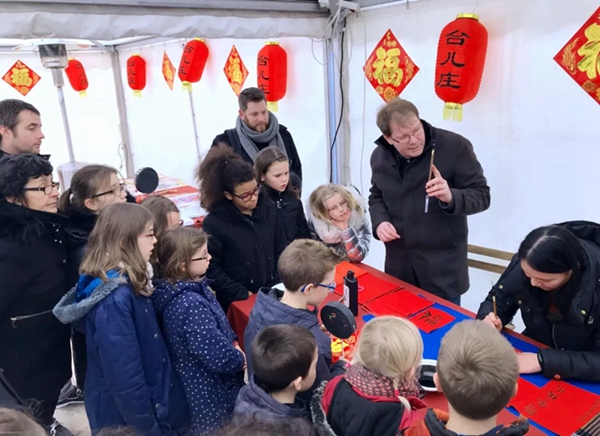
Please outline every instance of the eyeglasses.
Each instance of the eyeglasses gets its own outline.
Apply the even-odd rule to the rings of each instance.
[[[111,190],[94,195],[92,198],[95,198],[103,196],[111,193],[115,195],[115,196],[119,196],[121,193],[125,191],[125,185],[124,183],[120,183],[111,187]]]
[[[60,186],[60,182],[52,182],[51,184],[43,187],[27,188],[23,188],[24,191],[35,191],[42,192],[46,195],[51,195],[54,190],[54,189],[58,190]]]
[[[348,202],[345,200],[333,207],[328,209],[329,213],[338,209],[342,211],[345,211],[349,206]]]
[[[391,139],[398,144],[407,144],[410,140],[411,136],[416,138],[422,134],[423,133],[423,129],[422,125],[419,125],[412,133],[405,135],[398,139],[391,137],[389,138]]]
[[[323,287],[328,289],[329,293],[333,293],[335,291],[336,287],[336,283],[334,282],[330,283],[332,284],[327,284],[315,283],[311,284],[315,287]],[[304,292],[307,286],[310,286],[308,285],[309,284],[305,285],[301,288],[300,292]]]
[[[253,196],[258,196],[261,190],[261,186],[259,185],[258,184],[254,191],[250,192],[247,193],[240,196],[240,195],[233,194],[233,196],[234,196],[240,199],[245,202],[247,202],[251,200]]]
[[[192,258],[191,260],[192,262],[195,261],[202,261],[207,260],[208,256],[208,252],[207,254],[201,257],[196,258]]]

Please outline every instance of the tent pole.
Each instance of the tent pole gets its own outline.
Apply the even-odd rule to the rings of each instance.
[[[67,143],[68,150],[70,162],[75,162],[72,140],[71,135],[70,128],[64,95],[63,87],[64,85],[64,79],[62,75],[62,70],[58,69],[53,69],[52,71],[55,87],[56,85],[63,123],[64,130]]]
[[[337,183],[338,179],[337,154],[337,148],[338,141],[336,138],[336,144],[333,143],[336,131],[338,116],[335,72],[336,74],[335,62],[335,58],[332,39],[328,38],[325,41],[326,83],[328,99],[328,110],[329,114],[328,121],[328,135],[329,139],[328,144],[328,155],[327,159],[329,164],[329,169],[331,177],[331,183]]]
[[[191,89],[189,93],[189,98],[192,117],[192,121],[194,132],[194,136],[195,142],[198,158],[200,158],[201,157],[199,140],[198,131],[196,123],[196,117],[194,105],[193,100],[192,92]]]
[[[126,176],[131,179],[135,174],[133,156],[130,146],[130,141],[124,90],[121,71],[119,51],[112,47],[111,46],[110,51],[117,104],[119,119],[119,123],[121,138],[121,143],[120,145],[125,153],[125,158]]]

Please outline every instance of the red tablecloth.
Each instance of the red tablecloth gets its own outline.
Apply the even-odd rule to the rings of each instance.
[[[234,331],[238,336],[241,348],[244,348],[243,338],[245,329],[249,319],[249,315],[256,299],[256,295],[252,295],[246,300],[238,301],[231,304],[227,314],[228,319]],[[398,285],[398,287],[415,294],[419,294],[432,301],[440,304],[474,318],[474,314],[460,307],[400,280],[384,273],[364,264],[360,264],[359,268],[375,276]],[[447,411],[448,405],[444,395],[440,393],[428,393],[424,399],[428,406],[432,408],[436,408]],[[516,417],[505,409],[498,415],[498,423],[503,424],[508,424],[514,422]],[[359,315],[356,317],[357,327],[359,331],[364,324],[363,316],[369,314],[368,308],[361,304],[359,307]],[[508,333],[514,335],[525,341],[533,344],[539,347],[542,345],[514,332]],[[544,433],[531,425],[528,435],[544,435]],[[331,293],[325,301],[340,301],[341,297],[336,293]]]

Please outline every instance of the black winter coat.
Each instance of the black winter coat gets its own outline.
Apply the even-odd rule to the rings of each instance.
[[[264,193],[261,193],[255,210],[252,216],[243,215],[232,202],[225,199],[214,205],[212,209],[203,222],[203,228],[210,237],[208,241],[208,250],[212,258],[206,275],[212,281],[211,287],[216,293],[217,299],[226,313],[231,302],[248,298],[248,292],[257,293],[261,287],[276,285],[279,281],[277,266],[278,258],[285,247],[285,238],[283,227],[278,219],[275,206],[264,198]]]
[[[52,313],[53,307],[68,290],[66,280],[68,256],[65,229],[68,220],[62,215],[32,210],[0,200],[0,365],[6,378],[21,398],[42,401],[40,418],[45,425],[50,424],[60,391],[71,374],[69,337],[70,328],[59,322]]]
[[[311,237],[310,230],[308,226],[301,200],[296,198],[293,194],[288,191],[280,192],[269,187],[265,186],[265,193],[270,201],[274,203],[277,209],[278,217],[284,229],[286,241],[286,246],[296,239],[307,239]]]
[[[377,146],[371,155],[372,181],[369,202],[373,233],[377,238],[377,227],[385,220],[393,224],[401,238],[385,244],[386,248],[385,272],[406,281],[443,298],[455,298],[466,292],[469,287],[467,256],[467,243],[468,235],[467,216],[486,210],[490,204],[490,191],[481,166],[476,157],[471,143],[465,138],[455,133],[433,127],[422,120],[426,136],[426,143],[422,154],[406,163],[394,147],[381,136],[376,142]],[[424,212],[426,195],[425,186],[428,180],[432,148],[435,144],[435,162],[434,163],[451,188],[453,199],[451,204],[444,204],[434,198],[430,199],[428,214]],[[407,165],[402,176],[400,169],[402,165]]]
[[[97,219],[97,215],[80,211],[74,210],[69,213],[69,223],[66,228],[69,251],[69,265],[68,284],[70,289],[77,284],[80,275],[79,270],[81,264],[84,256],[87,250],[87,244],[89,236],[95,225]]]
[[[279,131],[287,153],[290,169],[290,171],[301,180],[302,178],[302,167],[296,146],[290,133],[286,127],[280,124],[279,125]],[[242,146],[236,129],[228,129],[221,134],[216,136],[211,146],[212,147],[216,146],[220,143],[225,143],[232,147],[236,154],[240,155],[245,161],[253,165],[255,164]],[[269,143],[254,143],[259,150],[259,151],[269,146]]]
[[[543,373],[547,377],[573,378],[584,380],[600,381],[600,224],[581,221],[560,223],[577,236],[583,245],[587,258],[587,264],[583,266],[582,274],[578,288],[571,301],[569,310],[560,321],[552,321],[547,318],[550,293],[533,287],[523,271],[516,255],[480,307],[477,316],[481,320],[493,311],[492,294],[496,292],[497,313],[504,326],[510,322],[519,309],[526,328],[523,334],[550,347],[539,351]]]

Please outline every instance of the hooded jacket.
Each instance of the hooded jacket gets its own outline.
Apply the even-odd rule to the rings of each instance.
[[[492,297],[495,291],[498,316],[504,325],[510,322],[519,309],[526,328],[523,334],[550,347],[539,350],[539,358],[543,373],[546,377],[567,379],[572,378],[594,381],[600,381],[600,224],[583,221],[575,221],[558,224],[573,233],[581,241],[587,260],[583,267],[578,287],[573,295],[568,312],[562,315],[562,319],[554,321],[547,318],[550,293],[533,287],[523,272],[517,254],[513,257],[512,261],[479,308],[477,319],[484,319],[493,309]]]
[[[446,424],[449,418],[448,413],[434,409],[429,409],[424,419],[420,420],[404,432],[404,436],[461,436],[450,430],[446,429]],[[509,426],[505,426],[499,425],[480,436],[521,436],[525,434],[529,431],[529,421],[522,416]]]
[[[252,216],[245,215],[230,201],[225,199],[215,204],[203,223],[203,228],[210,237],[208,241],[208,249],[212,257],[207,275],[218,300],[226,313],[231,302],[248,298],[249,292],[256,293],[262,286],[272,286],[279,282],[277,264],[279,257],[285,246],[285,237],[282,225],[278,219],[275,206],[264,198],[264,193],[261,193]]]
[[[333,248],[348,261],[357,263],[363,261],[369,252],[371,237],[371,231],[365,201],[354,187],[343,187],[350,192],[358,203],[362,210],[362,214],[355,211],[351,212],[349,224],[349,228],[344,231],[342,231],[330,222],[323,221],[315,216],[308,202],[306,206],[308,224],[313,238],[320,241]]]
[[[281,192],[275,190],[267,186],[264,186],[265,193],[270,201],[274,203],[277,209],[278,218],[282,224],[285,234],[286,242],[286,246],[297,239],[307,239],[311,237],[311,233],[307,223],[302,202],[297,198],[288,190]]]
[[[421,119],[426,138],[423,152],[420,156],[410,159],[403,158],[394,147],[382,136],[375,142],[376,146],[371,156],[372,179],[369,200],[369,209],[375,237],[379,225],[386,221],[392,223],[401,238],[385,243],[386,249],[385,272],[443,298],[455,298],[466,292],[469,287],[467,252],[468,229],[467,216],[484,211],[490,206],[490,190],[480,164],[469,141],[456,133],[436,128]],[[425,214],[426,185],[429,175],[432,152],[435,147],[434,163],[443,177],[447,181],[453,196],[451,204],[445,204],[434,198],[429,200],[428,212]]]
[[[249,381],[247,385],[242,388],[236,401],[235,406],[234,415],[252,417],[257,421],[262,422],[274,422],[279,419],[292,418],[308,418],[308,410],[304,401],[298,395],[293,405],[280,403],[272,397],[260,387],[254,377],[249,376]]]
[[[83,211],[74,210],[69,212],[69,223],[66,229],[69,252],[69,268],[68,283],[70,288],[76,285],[79,279],[79,268],[83,260],[84,255],[87,250],[87,242],[97,220],[97,215]]]
[[[252,343],[257,334],[264,328],[273,325],[281,324],[298,325],[306,328],[312,332],[315,337],[318,348],[318,358],[316,370],[316,378],[312,389],[298,395],[308,402],[314,389],[316,389],[322,381],[330,380],[332,376],[344,372],[344,364],[341,360],[332,366],[331,340],[328,335],[321,330],[321,324],[317,315],[317,310],[311,311],[294,308],[280,302],[283,292],[277,289],[263,288],[258,294],[244,333],[244,340],[249,377],[253,376],[252,357]]]
[[[157,280],[152,298],[175,370],[183,385],[192,418],[192,431],[202,433],[220,428],[232,419],[235,402],[243,383],[245,360],[244,354],[234,347],[234,342],[237,338],[232,330],[222,309],[204,281],[179,281],[172,283],[166,280]]]
[[[82,275],[77,285],[55,306],[54,313],[62,323],[74,323],[85,330],[87,344],[88,362],[85,384],[86,410],[93,436],[106,427],[129,426],[146,436],[175,435],[179,428],[186,425],[187,407],[178,379],[173,376],[170,359],[160,331],[152,303],[150,298],[135,294],[125,278],[119,275],[109,274],[114,277],[105,283],[99,278]],[[88,297],[79,300],[84,294]]]
[[[42,402],[40,418],[46,425],[50,425],[61,388],[71,375],[69,338],[71,330],[59,322],[52,314],[52,309],[68,290],[66,279],[68,257],[65,230],[67,219],[61,215],[33,210],[1,200],[0,205],[0,367],[9,383],[23,400],[35,399]]]
[[[415,397],[407,398],[412,409],[408,410],[398,397],[391,397],[368,395],[350,384],[343,376],[338,376],[318,387],[311,401],[311,409],[313,422],[320,436],[400,436],[404,430],[412,425],[418,416],[419,410],[425,410],[425,403]],[[374,391],[380,392],[376,386]]]

